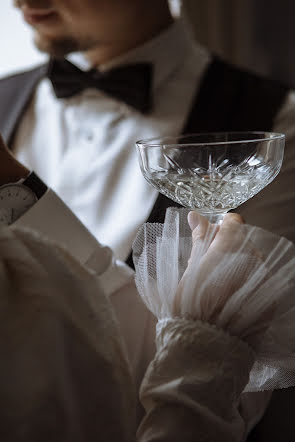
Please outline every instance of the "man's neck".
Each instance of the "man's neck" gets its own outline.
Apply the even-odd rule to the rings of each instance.
[[[152,39],[169,27],[173,23],[174,19],[171,15],[170,11],[166,12],[160,19],[153,23],[149,23],[146,19],[146,26],[142,26],[141,23],[136,25],[137,31],[133,29],[129,35],[125,35],[123,39],[117,38],[115,43],[117,44],[103,47],[94,48],[84,53],[85,57],[89,62],[92,67],[98,67],[103,64],[110,62],[115,58],[119,57]]]

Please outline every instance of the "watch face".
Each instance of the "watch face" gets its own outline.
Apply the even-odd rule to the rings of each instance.
[[[0,187],[0,223],[8,225],[12,223],[16,220],[30,208],[37,200],[36,195],[27,187],[20,184],[9,184]]]

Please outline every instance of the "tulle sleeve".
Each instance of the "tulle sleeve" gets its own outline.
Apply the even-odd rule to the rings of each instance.
[[[291,242],[254,227],[235,223],[227,228],[225,223],[219,228],[210,226],[192,242],[192,235],[187,223],[188,210],[182,209],[168,209],[164,224],[145,224],[139,232],[133,246],[137,288],[144,302],[158,319],[157,330],[157,353],[147,372],[141,388],[141,399],[146,411],[146,416],[138,432],[138,440],[146,442],[201,441],[238,442],[245,441],[252,426],[259,420],[270,398],[271,389],[295,385],[294,355],[295,341],[294,283],[295,279],[295,247]]]
[[[239,442],[244,441],[248,431],[247,424],[240,412],[238,406],[241,393],[248,379],[248,375],[254,360],[254,354],[250,347],[241,340],[233,337],[211,325],[198,321],[176,318],[159,321],[157,329],[157,352],[147,371],[141,387],[140,395],[142,403],[146,411],[146,415],[138,431],[138,441],[143,442]]]
[[[145,224],[138,233],[133,247],[136,272],[136,282],[140,295],[145,303],[158,319],[160,324],[168,318],[181,318],[197,320],[214,325],[217,329],[225,331],[247,343],[255,353],[255,359],[245,391],[259,391],[295,385],[295,246],[290,241],[258,228],[249,225],[237,224],[232,232],[229,232],[226,245],[222,244],[212,249],[213,240],[218,240],[215,232],[211,230],[192,247],[192,236],[187,221],[188,209],[168,209],[164,224]],[[190,264],[190,272],[186,271],[188,260]]]

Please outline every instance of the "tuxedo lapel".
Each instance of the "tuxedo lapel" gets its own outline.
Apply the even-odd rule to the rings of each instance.
[[[21,118],[27,106],[31,99],[39,80],[46,74],[47,69],[47,65],[42,65],[30,71],[14,75],[0,80],[0,131],[5,141],[10,147],[13,140],[13,136]]]

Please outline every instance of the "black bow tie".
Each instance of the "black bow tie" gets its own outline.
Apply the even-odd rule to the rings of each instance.
[[[81,70],[65,59],[51,59],[48,68],[48,77],[51,81],[57,98],[67,98],[71,97],[87,88],[96,88],[101,90],[107,94],[135,108],[143,113],[147,113],[151,108],[151,91],[153,66],[149,63],[140,63],[121,66],[110,70],[104,73],[94,69],[92,69],[86,72]]]

